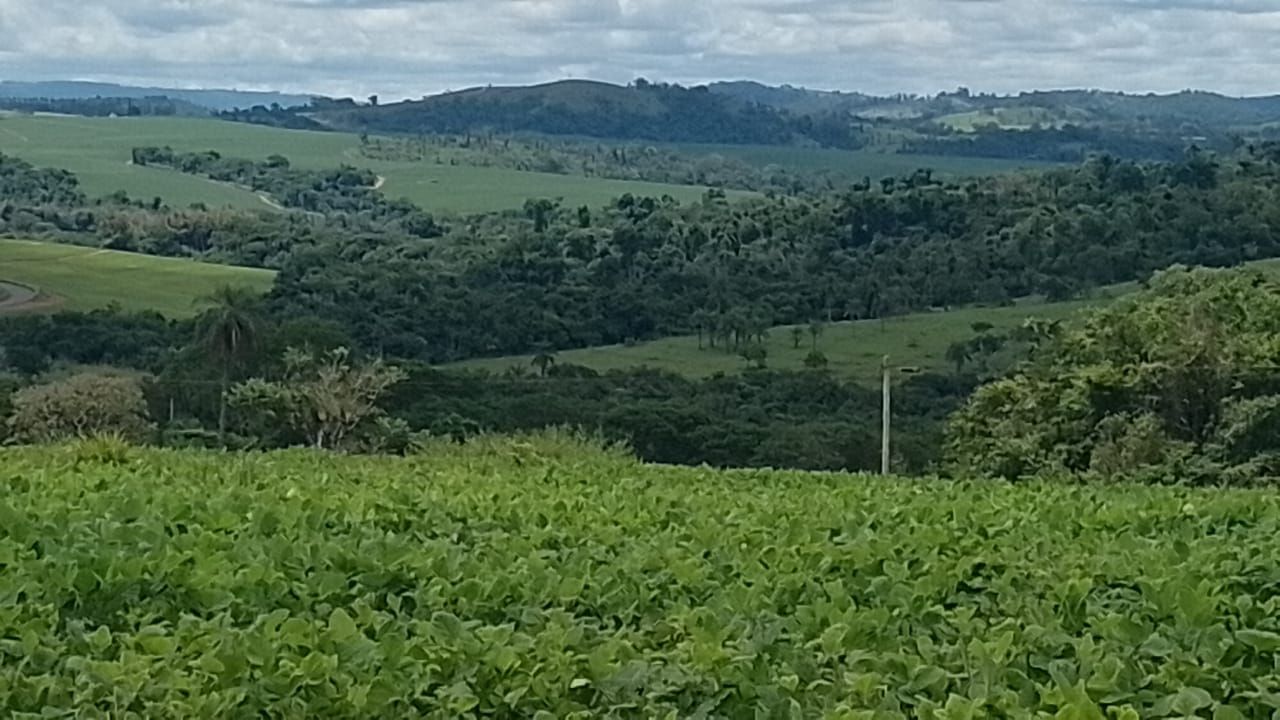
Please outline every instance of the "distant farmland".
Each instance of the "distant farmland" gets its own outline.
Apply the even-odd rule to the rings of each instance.
[[[168,146],[180,151],[215,150],[225,155],[257,159],[280,153],[300,168],[321,169],[346,164],[369,168],[385,178],[384,192],[391,197],[402,197],[436,212],[472,213],[517,208],[530,197],[563,198],[568,205],[601,205],[625,193],[654,196],[669,195],[684,202],[696,200],[706,191],[704,187],[599,178],[425,162],[372,160],[361,156],[359,137],[353,134],[286,130],[208,119],[174,118],[97,118],[2,115],[0,119],[0,150],[39,165],[66,169],[78,175],[88,195],[100,196],[121,190],[138,199],[161,198],[174,207],[200,202],[213,206],[269,210],[269,205],[251,191],[161,168],[131,166],[130,151],[137,146]],[[774,165],[800,171],[829,171],[849,178],[899,176],[927,167],[944,176],[982,175],[1045,166],[1041,163],[981,158],[908,155],[778,146],[662,145],[689,155],[716,154],[759,167]]]
[[[244,285],[264,293],[270,289],[275,273],[268,270],[237,267],[60,244],[0,239],[0,282],[7,281],[36,289],[39,293],[37,309],[65,309],[86,311],[117,304],[124,309],[136,311],[152,310],[173,318],[189,317],[198,311],[197,300],[223,285]],[[0,313],[24,311],[29,307],[0,308]]]
[[[706,191],[700,187],[603,179],[478,167],[370,160],[359,155],[359,137],[353,134],[284,130],[209,119],[37,117],[0,116],[0,151],[21,157],[37,165],[63,168],[78,174],[88,195],[100,196],[121,190],[136,198],[160,197],[175,207],[202,201],[211,206],[270,209],[252,192],[165,169],[129,165],[132,148],[140,146],[168,146],[180,151],[214,150],[228,156],[263,159],[272,154],[284,155],[297,167],[315,169],[332,168],[344,164],[370,168],[387,180],[382,190],[390,197],[404,197],[432,211],[481,212],[519,207],[528,197],[561,197],[570,205],[601,205],[622,194],[670,196],[683,201],[696,200]]]

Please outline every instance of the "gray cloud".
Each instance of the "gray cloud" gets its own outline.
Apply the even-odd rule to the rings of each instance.
[[[1274,70],[1280,66],[1280,3],[1275,0],[99,0],[0,0],[0,77],[7,79],[67,78],[196,86],[227,86],[405,98],[478,84],[526,83],[580,75],[622,82],[640,76],[688,83],[737,78],[869,92],[933,92],[962,85],[992,92],[1054,87],[1097,87],[1135,91],[1172,91],[1194,86],[1237,94],[1280,93]]]

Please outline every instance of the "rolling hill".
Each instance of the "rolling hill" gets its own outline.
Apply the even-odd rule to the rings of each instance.
[[[212,111],[228,110],[239,107],[276,104],[288,106],[305,104],[311,100],[311,96],[264,91],[247,91],[228,89],[190,89],[132,86],[109,83],[74,81],[50,81],[28,82],[7,80],[0,82],[0,98],[86,99],[91,98],[132,98],[165,97],[190,103]]]
[[[1007,307],[961,307],[942,312],[915,313],[884,319],[825,324],[816,343],[807,326],[779,326],[770,329],[765,341],[769,368],[803,370],[805,358],[815,345],[827,357],[830,371],[868,383],[879,377],[882,358],[889,355],[894,365],[916,367],[928,371],[947,371],[952,365],[945,355],[952,344],[974,337],[973,325],[984,322],[999,332],[1014,329],[1031,317],[1060,321],[1137,289],[1135,282],[1101,288],[1082,299],[1063,302],[1047,302],[1037,298],[1027,298]],[[562,351],[554,355],[558,363],[581,365],[601,372],[644,366],[697,377],[742,371],[748,364],[737,354],[701,347],[697,336],[681,336],[630,345],[618,345]],[[532,355],[470,360],[451,364],[446,368],[469,369],[500,373],[515,367],[526,370],[532,367]],[[1255,261],[1247,265],[1270,274],[1280,274],[1280,260]],[[792,327],[802,330],[799,347],[795,347]]]
[[[137,199],[161,198],[178,208],[202,201],[205,205],[270,210],[270,205],[248,190],[165,169],[130,165],[131,149],[141,146],[168,146],[183,152],[215,150],[229,156],[263,159],[273,154],[285,155],[295,167],[326,170],[345,164],[371,169],[384,178],[383,192],[391,198],[403,197],[431,211],[468,213],[518,208],[530,197],[561,197],[570,205],[600,205],[625,193],[654,196],[669,195],[684,202],[699,198],[706,188],[422,162],[370,160],[359,155],[360,137],[348,133],[287,130],[210,119],[41,117],[0,115],[0,150],[41,166],[65,169],[75,173],[89,196],[102,196],[122,189]]]
[[[34,291],[36,295],[27,302],[14,303],[12,298],[0,301],[0,314],[63,309],[86,311],[116,304],[126,310],[158,312],[168,317],[179,318],[191,316],[197,311],[196,301],[222,285],[244,285],[264,293],[270,289],[275,273],[268,270],[236,267],[60,244],[0,239],[0,286]]]
[[[783,145],[818,142],[810,121],[800,123],[782,111],[747,100],[710,92],[705,86],[692,88],[642,83],[629,86],[582,80],[570,80],[532,86],[475,88],[398,103],[322,111],[314,117],[338,129],[386,133],[526,132],[662,142],[686,142]]]

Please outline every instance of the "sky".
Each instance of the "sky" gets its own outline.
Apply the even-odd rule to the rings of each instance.
[[[1280,0],[0,0],[0,80],[78,79],[180,87],[230,87],[393,99],[487,84],[521,84],[577,77],[624,83],[637,77],[688,84],[734,79],[881,94],[904,92],[928,94],[961,87],[993,92],[1078,87],[1144,92],[1172,92],[1192,87],[1239,95],[1280,94]]]

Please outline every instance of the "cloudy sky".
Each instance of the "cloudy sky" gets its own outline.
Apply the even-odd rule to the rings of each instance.
[[[868,92],[936,92],[961,86],[1000,92],[1049,87],[1096,87],[1134,91],[1174,91],[1190,87],[1240,94],[1280,94],[1280,0],[0,0],[0,79],[85,79],[165,85],[234,87],[352,95],[414,96],[480,84],[512,84],[578,77],[624,82],[637,77],[691,83],[720,79],[739,79]]]

